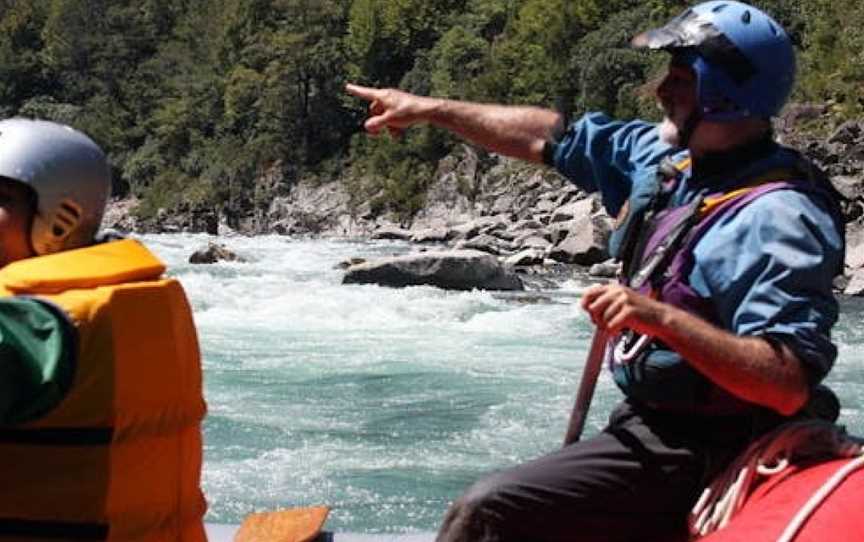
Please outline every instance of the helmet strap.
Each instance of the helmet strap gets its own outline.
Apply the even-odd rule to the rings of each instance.
[[[687,148],[694,133],[699,124],[703,120],[703,116],[697,107],[690,115],[689,115],[679,133],[679,145],[683,148]]]

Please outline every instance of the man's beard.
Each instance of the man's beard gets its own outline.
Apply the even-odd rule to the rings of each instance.
[[[670,102],[665,102],[658,98],[656,105],[663,113],[663,118],[659,126],[659,137],[662,142],[674,147],[679,147],[681,140],[681,135],[677,126],[671,119],[674,115],[674,105]]]
[[[659,134],[660,140],[669,145],[675,147],[679,147],[681,143],[681,135],[677,126],[670,120],[668,116],[665,115],[659,126]]]

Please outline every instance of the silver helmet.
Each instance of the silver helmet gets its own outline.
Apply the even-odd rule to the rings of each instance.
[[[111,182],[110,171],[104,153],[89,137],[70,127],[51,122],[16,118],[0,121],[0,176],[25,184],[32,188],[37,197],[36,211],[31,228],[31,242],[33,250],[40,255],[91,245],[100,225],[109,194]]]

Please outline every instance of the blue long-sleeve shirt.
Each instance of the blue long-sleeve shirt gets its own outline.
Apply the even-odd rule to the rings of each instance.
[[[837,351],[830,339],[830,331],[838,317],[838,305],[832,291],[832,279],[841,268],[844,256],[844,238],[833,206],[819,195],[791,190],[781,190],[766,194],[711,227],[694,249],[695,264],[688,281],[699,295],[712,300],[724,328],[738,335],[767,335],[781,340],[799,355],[814,383],[822,379],[834,363]],[[661,160],[669,155],[676,159],[687,156],[660,140],[657,125],[640,121],[615,121],[602,114],[591,113],[571,125],[555,148],[554,167],[587,192],[600,191],[606,211],[613,216],[617,214],[635,187],[655,179]],[[789,163],[795,155],[789,150],[777,145],[776,152],[750,165],[755,174]],[[688,170],[673,197],[673,204],[682,204],[695,197],[697,181]],[[712,188],[722,192],[724,182],[739,183],[742,177],[736,163],[730,165],[738,177],[727,180],[712,175]]]

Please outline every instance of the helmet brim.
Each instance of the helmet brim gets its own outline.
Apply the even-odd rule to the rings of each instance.
[[[714,25],[709,22],[701,20],[696,12],[691,9],[688,9],[661,27],[649,30],[638,35],[631,40],[631,45],[636,48],[643,48],[663,50],[668,50],[692,47],[697,47],[703,43],[721,34]]]
[[[672,52],[682,49],[692,49],[709,63],[722,70],[736,83],[741,84],[757,73],[756,67],[752,63],[712,22],[701,19],[695,11],[688,9],[665,25],[639,34],[630,41],[633,48],[645,48],[655,50],[664,50]]]

